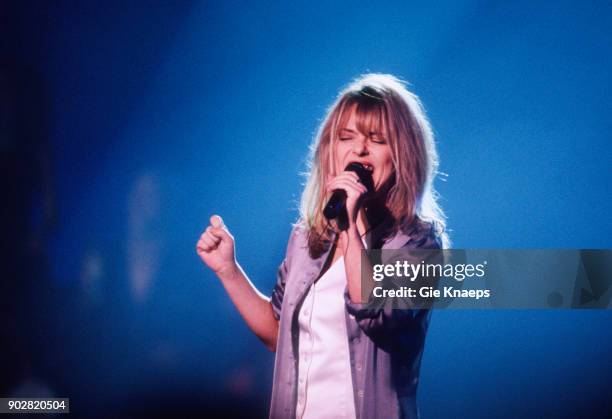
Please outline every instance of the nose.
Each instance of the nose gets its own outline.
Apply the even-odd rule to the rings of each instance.
[[[360,137],[355,140],[353,146],[353,151],[356,155],[361,156],[367,155],[368,154],[367,143],[367,139],[364,137]]]

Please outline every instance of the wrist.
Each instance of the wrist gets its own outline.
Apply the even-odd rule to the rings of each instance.
[[[234,279],[239,275],[240,269],[236,261],[235,261],[223,267],[216,272],[216,275],[223,281],[230,281]]]
[[[361,237],[359,231],[355,225],[351,225],[347,230],[341,232],[340,241],[343,249],[348,249],[352,244],[357,243],[361,243]]]
[[[351,241],[355,239],[360,239],[361,236],[357,227],[356,224],[354,224],[346,231],[347,237],[350,241]]]

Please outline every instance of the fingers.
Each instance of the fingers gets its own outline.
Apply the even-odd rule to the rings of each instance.
[[[212,233],[213,228],[209,226],[206,230],[204,234],[202,235],[202,239],[207,245],[212,246],[216,246],[220,243],[222,239],[214,235],[213,231]]]
[[[337,180],[343,180],[348,181],[352,183],[361,183],[359,177],[355,172],[349,171],[345,171],[334,177],[330,179],[327,183],[328,185],[332,182],[336,181]]]
[[[225,226],[221,217],[217,215],[213,215],[210,219],[211,226],[210,224],[200,237],[196,246],[197,250],[205,251],[207,252],[216,249],[222,241],[226,241],[230,242],[234,239]]]
[[[354,196],[359,196],[367,192],[367,188],[362,185],[350,182],[344,181],[340,181],[336,182],[331,182],[328,188],[328,192],[336,190],[341,189],[345,191],[349,197]]]
[[[216,248],[221,241],[221,239],[213,235],[211,231],[212,227],[209,226],[201,236],[197,244],[197,249],[208,252]]]
[[[207,230],[211,236],[217,240],[222,241],[233,241],[233,237],[228,231],[226,227],[216,227],[208,226]]]
[[[338,189],[342,189],[346,191],[348,195],[360,195],[367,192],[367,188],[359,181],[359,178],[356,173],[352,172],[344,172],[337,176],[327,183],[326,187],[328,192]]]

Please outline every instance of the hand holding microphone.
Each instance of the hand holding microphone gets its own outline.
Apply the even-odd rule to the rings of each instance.
[[[344,171],[326,184],[328,191],[334,191],[332,195],[324,209],[324,216],[330,220],[337,219],[338,228],[341,230],[347,230],[351,222],[355,221],[357,216],[359,200],[366,194],[374,191],[374,186],[371,171],[362,164],[357,162],[353,162],[348,164]]]

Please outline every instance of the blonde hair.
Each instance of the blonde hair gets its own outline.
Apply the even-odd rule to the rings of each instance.
[[[345,127],[352,111],[356,111],[357,127],[361,132],[380,132],[384,134],[390,148],[394,169],[391,186],[386,197],[386,207],[393,219],[392,231],[405,230],[414,223],[419,221],[433,224],[445,249],[450,245],[445,229],[445,216],[437,201],[438,197],[433,186],[439,163],[432,130],[422,105],[418,97],[406,89],[405,83],[391,75],[383,74],[367,74],[358,78],[342,91],[329,109],[311,146],[306,185],[301,198],[299,224],[308,229],[308,239],[310,254],[315,257],[323,253],[329,244],[334,230],[323,215],[326,198],[325,184],[328,177],[336,175],[341,169],[334,167],[334,146],[340,129]]]

